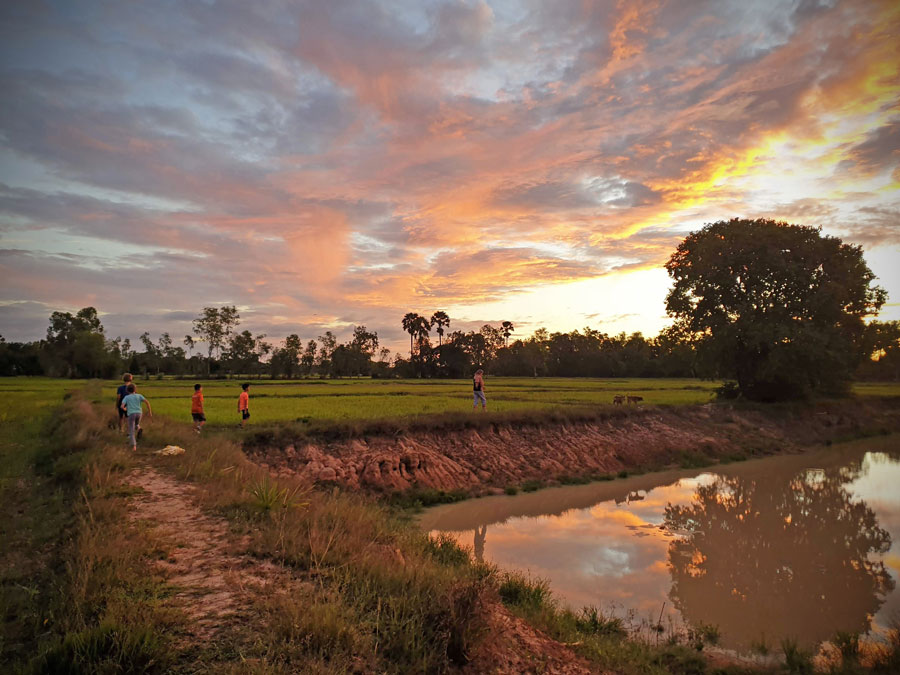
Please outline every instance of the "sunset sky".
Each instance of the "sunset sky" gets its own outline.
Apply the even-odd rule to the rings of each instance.
[[[522,338],[538,327],[655,333],[666,324],[663,300],[669,284],[662,265],[685,235],[706,223],[730,217],[768,217],[812,225],[865,247],[867,261],[890,296],[881,319],[900,318],[900,2],[838,2],[475,0],[89,2],[0,3],[0,272],[0,333],[9,340],[42,338],[50,311],[97,306],[110,336],[170,332],[180,340],[203,305],[236,304],[244,327],[277,340],[292,332],[308,340],[329,329],[346,338],[353,324],[365,324],[396,350],[409,343],[399,324],[403,313],[447,311],[454,331],[510,319]]]

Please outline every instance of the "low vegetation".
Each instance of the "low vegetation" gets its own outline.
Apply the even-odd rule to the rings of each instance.
[[[715,628],[700,626],[666,634],[646,625],[639,630],[593,607],[574,611],[558,606],[545,584],[476,563],[449,538],[430,539],[413,527],[396,507],[328,487],[316,489],[292,479],[274,479],[250,462],[228,435],[193,435],[189,424],[160,418],[147,428],[143,448],[174,444],[187,448],[186,454],[167,457],[127,452],[117,433],[109,428],[109,392],[94,386],[69,397],[58,382],[14,380],[19,392],[7,383],[2,414],[2,530],[0,593],[3,621],[0,660],[16,672],[322,672],[443,672],[464,666],[487,640],[490,614],[503,606],[597,666],[623,673],[712,673],[699,652],[715,638]],[[215,639],[199,642],[192,637],[192,621],[157,562],[170,556],[174,543],[156,535],[152,524],[128,518],[139,492],[129,474],[148,467],[189,484],[204,512],[227,520],[233,542],[239,542],[247,558],[279,569],[279,593],[248,586],[238,618],[223,621]],[[455,494],[413,496],[419,503],[455,498]],[[896,663],[898,647],[885,650],[879,663]],[[851,654],[852,639],[847,638],[840,653]]]

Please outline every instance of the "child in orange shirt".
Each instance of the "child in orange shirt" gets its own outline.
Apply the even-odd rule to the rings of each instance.
[[[250,417],[249,408],[249,394],[248,392],[250,384],[248,382],[241,385],[243,390],[239,397],[238,406],[238,411],[241,415],[240,428],[244,428],[244,423]]]
[[[196,433],[200,434],[202,428],[206,421],[204,410],[204,399],[202,391],[202,385],[198,383],[194,385],[194,394],[192,395],[191,412],[194,425],[194,429]]]

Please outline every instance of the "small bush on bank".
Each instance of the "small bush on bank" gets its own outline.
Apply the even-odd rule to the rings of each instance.
[[[688,469],[703,468],[712,465],[714,461],[713,459],[702,452],[682,452],[678,460],[679,468]]]
[[[623,620],[621,618],[612,616],[607,617],[602,614],[598,608],[594,607],[584,607],[576,617],[575,621],[575,625],[578,630],[591,635],[599,635],[623,638],[626,636],[626,632]]]
[[[78,673],[145,673],[160,672],[171,662],[164,644],[152,627],[125,626],[107,621],[99,625],[66,635],[61,642],[47,650],[34,664],[32,672],[50,675],[72,675]]]
[[[545,606],[550,602],[551,596],[548,583],[544,580],[538,579],[533,580],[516,573],[505,573],[501,580],[498,591],[503,602],[507,605],[525,609],[535,609]]]
[[[810,675],[814,672],[813,659],[813,654],[811,651],[801,648],[796,640],[790,638],[786,638],[781,641],[781,645],[787,671],[793,675]]]
[[[404,509],[410,508],[415,509],[439,504],[452,503],[463,501],[471,496],[466,490],[458,489],[445,491],[431,488],[418,489],[414,488],[409,490],[392,492],[386,501],[392,506]]]
[[[460,546],[455,539],[448,535],[442,534],[428,538],[425,547],[425,551],[436,561],[440,564],[450,566],[467,565],[470,561],[469,552]]]
[[[540,489],[545,485],[544,481],[537,479],[530,479],[522,482],[522,492],[534,492]]]

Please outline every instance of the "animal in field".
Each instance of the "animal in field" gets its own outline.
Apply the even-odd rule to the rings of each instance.
[[[642,401],[643,401],[643,397],[638,395],[632,395],[628,394],[626,398],[627,398],[627,403],[630,404],[637,404]]]
[[[616,405],[622,405],[625,403],[626,397],[623,395],[615,395],[613,399],[613,404]]]

